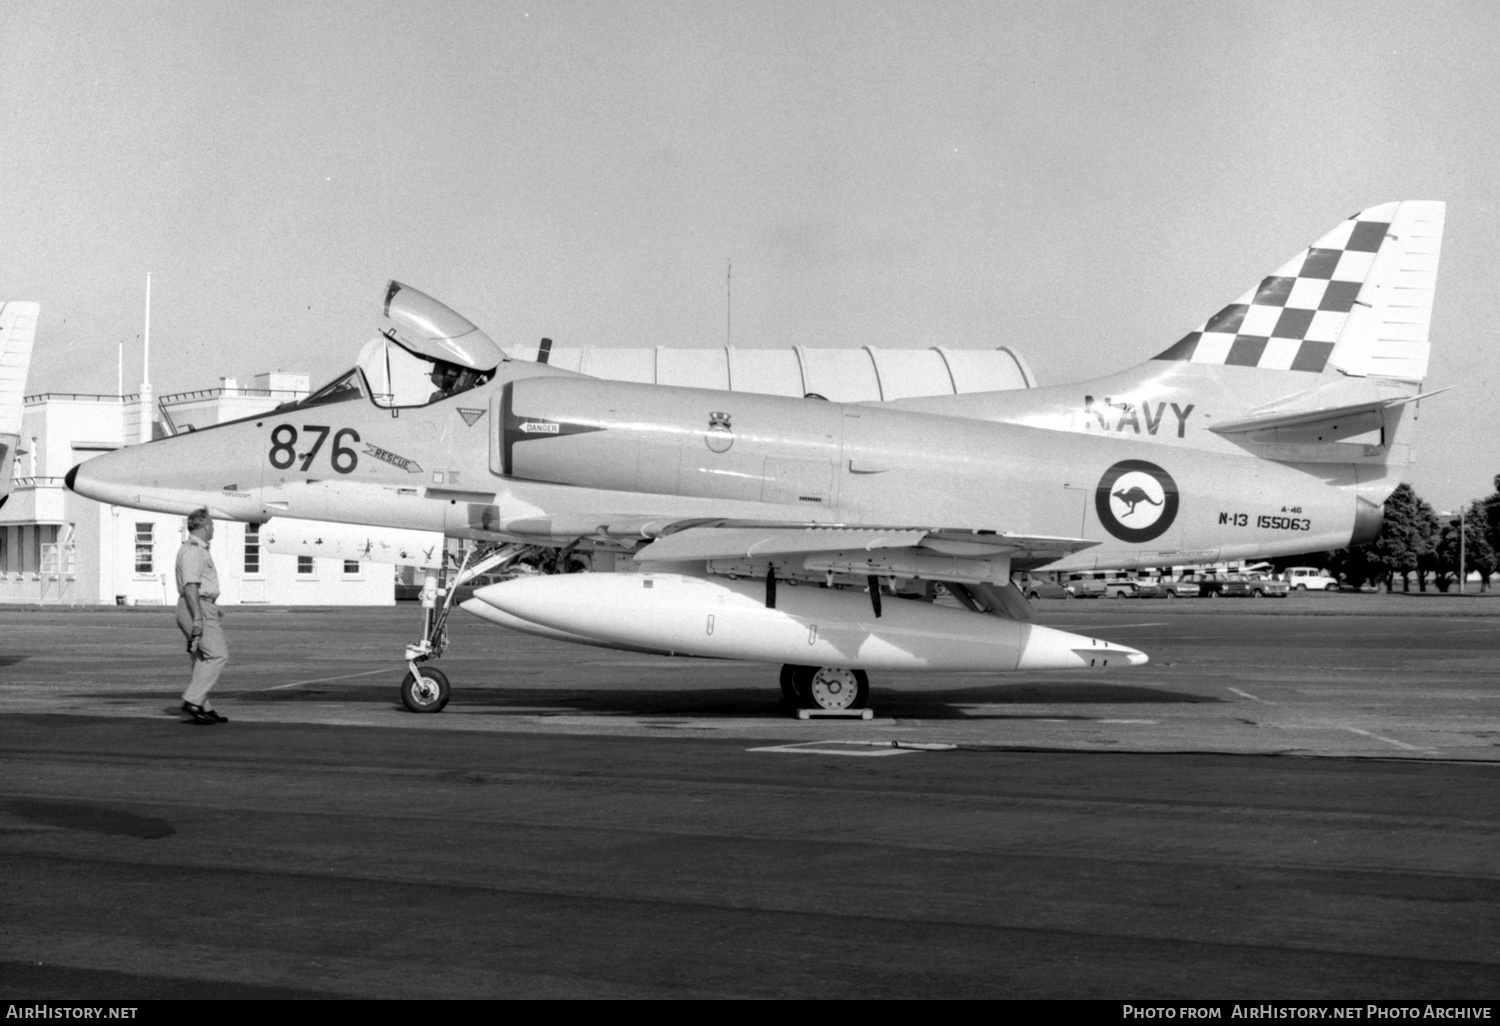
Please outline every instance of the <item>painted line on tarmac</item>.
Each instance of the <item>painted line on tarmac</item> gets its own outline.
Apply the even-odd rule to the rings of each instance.
[[[1244,698],[1264,704],[1276,704],[1253,695],[1239,688],[1230,686],[1228,690]]]
[[[286,689],[306,684],[325,682],[362,677],[391,672],[389,667],[375,670],[337,676],[296,681],[268,688],[258,689],[250,693],[256,693]]]
[[[954,746],[916,746],[910,743],[904,743],[899,747],[888,741],[869,742],[847,741],[815,741],[751,748],[747,752],[768,752],[782,754],[809,754],[866,757],[874,757],[909,754],[916,754],[923,751],[942,750]]]
[[[1407,751],[1431,751],[1431,749],[1425,749],[1419,746],[1412,745],[1358,728],[1342,725],[1338,725],[1342,729],[1387,743]]]
[[[1107,625],[1089,627],[1088,629],[1096,631],[1105,630],[1120,630],[1162,626],[1168,625],[1167,621],[1166,622],[1151,623]]]

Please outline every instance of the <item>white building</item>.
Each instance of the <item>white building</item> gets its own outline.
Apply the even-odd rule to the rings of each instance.
[[[25,399],[14,491],[0,511],[0,604],[175,604],[175,556],[186,535],[185,518],[97,503],[66,490],[63,477],[72,466],[93,456],[161,434],[149,393],[129,396],[57,394],[34,395]],[[221,579],[220,604],[337,605],[389,605],[394,603],[394,567],[384,564],[273,554],[261,550],[256,525],[217,521],[212,548]],[[180,430],[251,415],[309,394],[307,375],[259,374],[250,390],[228,378],[219,388],[161,397],[162,419]]]

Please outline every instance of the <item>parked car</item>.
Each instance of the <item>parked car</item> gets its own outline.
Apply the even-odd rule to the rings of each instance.
[[[1105,582],[1102,576],[1098,576],[1086,574],[1071,574],[1068,578],[1065,588],[1074,598],[1101,598],[1106,594]]]
[[[1286,570],[1282,576],[1292,590],[1314,590],[1337,591],[1339,587],[1338,581],[1321,568],[1303,567],[1294,567]]]
[[[1184,580],[1190,580],[1198,584],[1200,596],[1205,598],[1234,597],[1246,598],[1251,596],[1251,590],[1243,575],[1212,572],[1184,575]]]
[[[1012,575],[1012,582],[1030,601],[1042,598],[1051,599],[1066,599],[1072,597],[1068,591],[1054,580],[1023,572]]]
[[[1285,598],[1289,594],[1290,586],[1285,582],[1262,572],[1254,572],[1245,574],[1253,598],[1268,597]]]
[[[1137,581],[1136,598],[1162,598],[1169,599],[1198,597],[1200,590],[1197,584],[1191,581],[1180,580],[1170,577],[1160,577]]]

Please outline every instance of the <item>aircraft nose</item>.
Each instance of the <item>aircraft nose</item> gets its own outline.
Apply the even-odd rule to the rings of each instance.
[[[77,494],[102,503],[183,515],[201,507],[207,507],[213,516],[226,519],[261,515],[262,509],[258,495],[258,472],[250,477],[232,467],[226,469],[228,447],[211,432],[198,432],[140,445],[130,445],[95,456],[71,468],[64,476],[65,485]],[[222,484],[225,479],[236,482],[232,489]],[[240,482],[250,485],[250,489],[239,487]]]
[[[138,483],[145,475],[135,446],[103,454],[72,467],[64,477],[66,487],[80,495],[100,502],[131,506],[139,505],[144,491]]]

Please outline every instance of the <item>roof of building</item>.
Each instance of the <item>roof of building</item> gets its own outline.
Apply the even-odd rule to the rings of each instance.
[[[920,349],[790,347],[773,349],[755,349],[727,346],[707,348],[563,346],[544,341],[535,347],[513,347],[508,350],[512,358],[545,362],[556,367],[614,380],[800,397],[810,392],[841,402],[876,401],[1036,387],[1034,378],[1022,357],[1006,346],[993,349],[959,349],[937,346]]]

